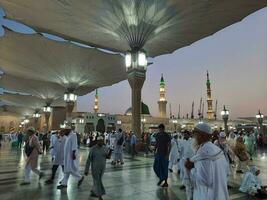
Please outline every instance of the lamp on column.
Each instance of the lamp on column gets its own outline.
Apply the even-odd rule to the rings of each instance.
[[[65,93],[64,96],[64,101],[68,103],[69,102],[76,102],[77,98],[77,97],[78,96],[73,93]]]
[[[145,51],[141,50],[137,51],[135,51],[127,52],[125,56],[125,63],[127,71],[133,69],[142,69],[146,71],[147,67],[147,59]]]
[[[43,111],[45,115],[45,124],[46,122],[45,132],[47,133],[49,129],[49,121],[50,115],[52,111],[52,107],[51,109],[50,104],[47,104],[47,105],[43,107]]]
[[[146,118],[143,117],[141,120],[142,124],[142,131],[145,132],[145,128]]]
[[[226,130],[224,130],[226,135],[228,135],[228,125],[227,124],[229,116],[229,112],[226,108],[224,104],[224,107],[222,111],[221,110],[221,115],[224,122],[224,129]]]
[[[172,119],[172,122],[174,126],[174,131],[177,131],[177,125],[178,121],[176,119]]]
[[[67,92],[64,95],[64,100],[66,103],[66,119],[68,124],[70,125],[72,123],[72,119],[71,114],[73,110],[74,106],[74,104],[77,100],[77,95],[72,92],[69,92],[73,90],[71,90]]]
[[[258,122],[260,130],[260,133],[263,134],[263,122],[264,116],[260,111],[259,109],[258,115],[257,113],[256,118]]]
[[[125,57],[125,61],[126,69],[128,76],[128,81],[131,87],[132,95],[132,121],[131,119],[132,125],[132,129],[137,136],[141,138],[141,122],[143,123],[141,119],[141,92],[145,79],[146,75],[147,63],[147,59],[145,51],[138,49],[139,50],[134,49],[131,51],[126,53]]]

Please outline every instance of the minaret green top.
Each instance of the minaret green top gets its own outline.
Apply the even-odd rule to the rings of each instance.
[[[98,97],[98,89],[96,89],[95,96],[96,97]]]
[[[161,74],[160,86],[165,86],[165,82],[163,76],[163,74]]]
[[[210,84],[209,73],[207,70],[207,82],[206,83],[207,87],[209,87],[211,83]]]

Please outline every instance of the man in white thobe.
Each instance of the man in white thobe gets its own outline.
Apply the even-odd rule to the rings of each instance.
[[[228,164],[225,158],[223,151],[218,147],[212,143],[210,141],[212,135],[212,131],[208,124],[203,123],[197,125],[194,130],[196,143],[197,141],[198,148],[195,155],[191,159],[186,161],[185,165],[188,170],[191,171],[191,175],[193,182],[194,186],[193,197],[194,200],[229,200],[229,196],[227,186],[227,170]]]
[[[178,143],[178,136],[176,133],[173,137],[173,139],[171,141],[171,148],[169,160],[169,170],[172,174],[173,170],[173,166],[176,165],[179,159]]]
[[[193,183],[192,178],[190,173],[191,172],[186,169],[184,164],[185,164],[186,161],[194,156],[193,143],[191,136],[190,138],[190,133],[186,133],[188,134],[189,139],[184,142],[182,147],[183,149],[183,155],[181,158],[183,161],[183,165],[181,170],[183,171],[182,183],[185,187],[186,191],[187,200],[192,200],[193,198]]]
[[[65,144],[67,137],[64,133],[64,132],[65,131],[61,130],[58,135],[57,134],[51,135],[57,137],[54,137],[52,141],[53,141],[53,146],[51,153],[53,164],[52,169],[52,173],[51,178],[46,181],[45,183],[48,184],[52,184],[54,180],[56,172],[59,166],[63,167],[62,168],[63,173],[64,171],[64,152]]]
[[[78,153],[78,149],[77,138],[76,134],[72,131],[70,126],[66,126],[65,134],[67,137],[64,148],[64,177],[59,186],[56,187],[59,189],[66,188],[67,186],[68,181],[70,174],[78,180],[78,188],[82,183],[84,178],[79,172]]]

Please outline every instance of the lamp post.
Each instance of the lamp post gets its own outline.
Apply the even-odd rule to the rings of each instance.
[[[75,102],[77,101],[77,95],[70,91],[68,93],[67,91],[64,95],[64,100],[66,103],[66,119],[68,124],[70,125],[72,123],[72,119],[71,114],[73,110]]]
[[[47,105],[43,107],[43,111],[45,115],[45,122],[46,124],[45,133],[47,133],[49,129],[49,121],[50,115],[52,111],[52,107],[51,109],[50,104],[47,104]]]
[[[229,112],[226,108],[224,104],[224,107],[222,111],[221,110],[221,115],[224,122],[224,131],[227,136],[228,134],[228,125],[227,124],[229,116]]]
[[[37,110],[33,115],[35,126],[36,130],[37,128],[38,119],[39,119],[41,115]]]
[[[263,131],[263,122],[264,116],[260,111],[260,109],[258,113],[256,116],[257,121],[258,121],[260,132],[261,134],[265,133]]]
[[[128,81],[131,87],[132,93],[132,129],[136,135],[140,138],[141,136],[141,92],[146,76],[147,62],[146,53],[142,50],[132,50],[131,52],[127,52],[125,56],[125,62],[128,79]]]
[[[174,126],[174,131],[177,131],[177,125],[178,121],[175,119],[173,119],[172,122]]]
[[[142,125],[142,132],[145,132],[145,125],[146,119],[144,118],[141,119]]]

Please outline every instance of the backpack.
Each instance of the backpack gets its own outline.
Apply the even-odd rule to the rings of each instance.
[[[117,145],[122,145],[124,141],[123,135],[117,142]]]
[[[31,154],[34,148],[35,147],[31,147],[29,144],[29,141],[27,141],[27,143],[25,145],[25,153],[28,158]]]

